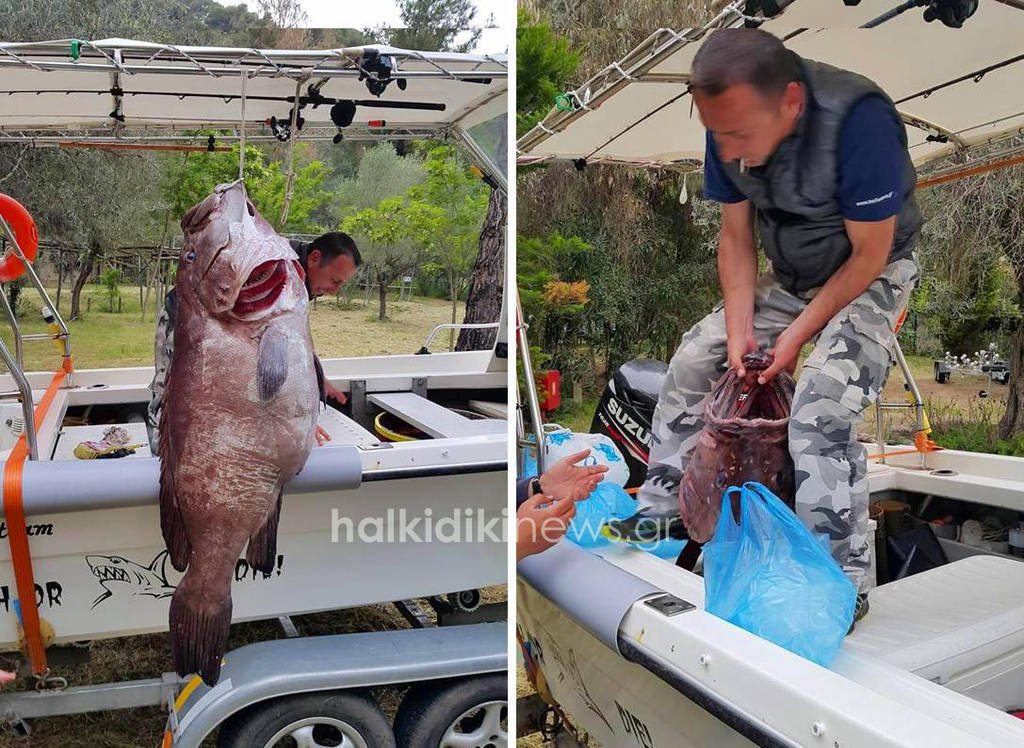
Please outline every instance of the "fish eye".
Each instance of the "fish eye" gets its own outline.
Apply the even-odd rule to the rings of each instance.
[[[190,251],[185,255],[185,259],[188,261],[194,261],[196,256],[195,252],[194,251]]]

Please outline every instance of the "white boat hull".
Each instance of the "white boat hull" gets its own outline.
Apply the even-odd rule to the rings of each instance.
[[[542,682],[573,721],[606,746],[690,746],[777,745],[843,747],[858,746],[1024,746],[1024,724],[1003,711],[1024,704],[1020,684],[1024,675],[1024,583],[991,584],[992,592],[958,589],[957,580],[968,579],[984,565],[964,560],[946,567],[937,594],[945,596],[926,605],[911,595],[886,599],[889,584],[878,589],[879,611],[872,607],[878,631],[856,631],[827,670],[705,613],[702,578],[630,547],[612,546],[584,559],[567,553],[557,561],[560,567],[572,562],[574,589],[590,584],[593,606],[610,605],[607,579],[624,572],[662,594],[671,594],[696,608],[669,617],[644,602],[654,593],[627,602],[613,643],[594,621],[585,621],[578,592],[562,595],[547,582],[558,570],[521,567],[517,588],[517,627],[534,654]],[[929,456],[928,470],[919,470],[916,455],[871,466],[872,491],[913,490],[925,484],[940,497],[940,485],[955,498],[974,484],[974,500],[989,503],[979,486],[998,486],[996,505],[1024,509],[1024,489],[1010,475],[1024,476],[1024,459],[945,452]],[[1017,561],[990,559],[994,573],[1018,577]],[[912,577],[917,595],[930,593],[923,579]],[[595,578],[587,580],[582,572],[590,563]],[[940,464],[956,474],[932,473]]]

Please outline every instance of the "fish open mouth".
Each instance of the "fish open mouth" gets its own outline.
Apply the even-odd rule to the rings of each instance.
[[[286,261],[282,259],[268,261],[260,264],[252,271],[239,293],[232,311],[236,316],[248,316],[266,311],[274,305],[282,292],[287,281],[287,272]]]

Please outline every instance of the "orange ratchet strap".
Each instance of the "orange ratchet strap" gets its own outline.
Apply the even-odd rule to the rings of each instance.
[[[33,673],[42,674],[47,670],[47,661],[40,630],[34,580],[23,504],[22,483],[23,466],[28,454],[26,436],[23,431],[4,465],[3,476],[3,503],[18,599],[21,607],[22,623]],[[55,373],[42,399],[34,413],[34,424],[37,432],[60,386],[72,367],[70,358],[65,357],[63,369]]]

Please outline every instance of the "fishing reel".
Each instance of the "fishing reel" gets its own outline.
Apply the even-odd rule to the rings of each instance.
[[[926,22],[938,20],[949,28],[961,28],[964,22],[974,14],[978,7],[978,0],[906,0],[899,5],[874,19],[863,24],[860,28],[873,28],[915,7],[925,7],[923,17]],[[794,0],[747,0],[743,11],[747,19],[744,24],[748,27],[757,27],[762,22],[753,18],[760,12],[765,20],[779,15]],[[862,0],[843,0],[844,5],[850,7],[859,5]]]
[[[283,120],[272,115],[266,122],[275,138],[282,142],[287,142],[291,137],[291,123],[294,107]],[[296,120],[296,129],[300,131],[303,127],[305,119],[299,114]]]
[[[872,28],[902,13],[915,7],[924,7],[923,19],[928,23],[938,19],[946,26],[952,28],[961,28],[964,22],[976,12],[978,7],[978,0],[907,0],[894,9],[863,25],[862,28]],[[848,6],[857,6],[861,0],[844,0],[844,4]]]
[[[379,50],[371,49],[366,49],[359,65],[360,71],[358,80],[365,80],[367,88],[370,94],[379,98],[391,82],[395,81],[399,89],[403,91],[407,88],[407,80],[403,78],[396,79],[391,76],[397,69],[397,64],[393,56],[379,54]]]

